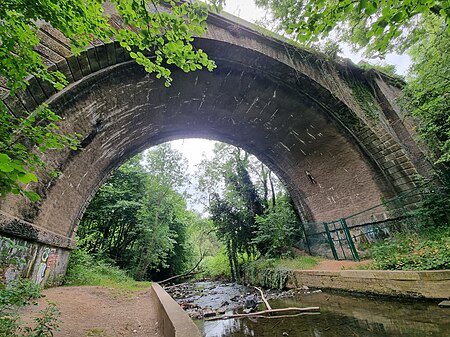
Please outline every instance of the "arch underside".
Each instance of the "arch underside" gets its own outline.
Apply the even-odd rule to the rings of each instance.
[[[99,186],[113,169],[135,154],[151,146],[174,139],[195,137],[223,141],[243,148],[256,156],[276,173],[286,184],[298,208],[309,221],[322,221],[339,218],[379,203],[381,197],[392,194],[391,185],[360,147],[355,137],[332,116],[348,108],[315,82],[281,63],[257,53],[236,48],[232,51],[214,57],[219,66],[214,72],[200,71],[186,74],[173,69],[173,86],[168,88],[133,62],[127,62],[109,67],[85,77],[54,96],[49,102],[64,118],[62,129],[66,132],[76,132],[83,136],[82,149],[71,153],[47,155],[47,161],[62,172],[60,177],[52,180],[44,179],[40,189],[43,199],[37,207],[21,202],[18,207],[7,201],[3,208],[12,209],[11,213],[60,235],[71,237],[88,203]],[[230,47],[222,43],[223,50]]]

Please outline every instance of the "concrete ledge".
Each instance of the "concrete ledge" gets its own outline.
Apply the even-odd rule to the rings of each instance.
[[[153,282],[151,290],[151,295],[154,299],[157,305],[158,320],[160,329],[164,337],[201,337],[200,331],[186,313],[163,289],[159,284]]]
[[[55,233],[51,231],[35,225],[29,222],[19,219],[0,210],[0,235],[3,234],[28,240],[32,242],[37,242],[56,247],[64,248],[70,250],[75,249],[76,245],[76,241],[71,238]]]
[[[323,271],[309,270],[296,270],[289,278],[287,286],[289,288],[299,287],[304,285],[315,288],[332,289],[354,292],[393,296],[422,298],[437,299],[445,299],[450,298],[450,270],[434,271],[395,271],[361,270]]]

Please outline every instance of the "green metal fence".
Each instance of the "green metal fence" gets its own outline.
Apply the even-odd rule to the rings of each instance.
[[[330,256],[337,260],[360,260],[360,253],[356,247],[363,243],[372,243],[386,238],[396,233],[408,233],[416,231],[420,223],[424,219],[418,219],[418,215],[423,207],[423,201],[428,194],[433,193],[437,193],[438,188],[429,181],[413,189],[400,194],[394,198],[383,201],[379,204],[359,212],[340,219],[317,223],[306,223],[302,224],[305,236],[303,241],[298,244],[299,247],[304,249],[311,254]]]

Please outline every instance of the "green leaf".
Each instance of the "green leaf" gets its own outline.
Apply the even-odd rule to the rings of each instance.
[[[10,157],[6,154],[2,153],[0,153],[0,163],[7,163],[11,161]]]
[[[36,176],[34,174],[30,173],[25,173],[27,174],[20,174],[18,175],[18,179],[21,183],[26,184],[27,184],[32,181],[35,182],[39,181],[38,180]]]

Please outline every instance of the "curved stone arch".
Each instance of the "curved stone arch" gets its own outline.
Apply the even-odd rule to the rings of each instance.
[[[129,58],[116,43],[104,44],[99,41],[79,56],[73,56],[60,33],[43,24],[40,34],[43,43],[38,47],[49,67],[56,67],[66,75],[71,84],[58,94],[45,83],[40,83],[32,78],[26,92],[4,99],[11,112],[16,115],[23,109],[30,110],[46,100],[66,117],[62,128],[68,131],[77,131],[83,135],[84,149],[74,153],[49,154],[47,158],[49,165],[62,170],[62,176],[56,180],[43,176],[38,189],[43,196],[42,202],[33,205],[12,196],[2,202],[2,213],[31,223],[63,237],[71,238],[75,227],[90,197],[109,172],[133,154],[149,146],[186,135],[180,128],[167,134],[161,133],[119,151],[83,189],[74,205],[66,205],[71,198],[65,199],[72,183],[76,190],[90,170],[74,163],[89,159],[89,151],[100,157],[101,153],[94,149],[99,134],[105,134],[109,124],[100,118],[73,119],[67,111],[71,109],[87,110],[93,114],[103,105],[110,103],[105,96],[106,83],[101,89],[99,83],[106,78],[112,83],[112,77],[122,71],[122,79],[126,83],[123,70],[131,71],[138,80],[133,85],[155,85],[154,90],[166,90],[155,101],[172,103],[170,93],[189,83],[205,81],[203,89],[209,90],[208,80],[220,78],[226,87],[227,78],[233,77],[234,81],[221,104],[221,112],[229,126],[234,124],[235,113],[252,115],[241,123],[239,133],[260,125],[258,130],[271,129],[278,133],[278,138],[261,139],[258,146],[212,129],[206,134],[196,133],[189,136],[213,138],[240,146],[254,154],[271,168],[286,182],[298,208],[304,212],[310,220],[326,220],[343,216],[371,206],[383,196],[391,196],[414,185],[413,177],[417,171],[401,144],[391,132],[390,126],[383,122],[383,110],[377,100],[379,94],[374,88],[381,82],[389,87],[378,74],[363,71],[353,66],[332,63],[312,53],[264,36],[244,25],[213,15],[207,37],[196,40],[196,45],[218,60],[219,68],[211,74],[203,71],[178,77],[178,71],[174,72],[175,80],[172,88],[166,89],[138,67],[127,62]],[[323,193],[306,184],[312,183],[305,173],[309,166],[302,164],[308,156],[317,152],[317,147],[308,153],[298,145],[319,137],[306,127],[306,139],[294,127],[299,118],[292,113],[285,113],[281,119],[274,108],[267,114],[265,124],[256,120],[271,103],[271,96],[279,106],[292,104],[286,111],[301,110],[320,111],[317,115],[309,112],[308,117],[312,120],[318,119],[322,126],[329,126],[332,141],[321,145],[345,149],[341,156],[356,160],[356,170],[364,176],[359,187],[368,191],[352,208],[347,201],[342,201],[337,207],[332,184],[319,187],[332,191]],[[357,82],[373,95],[373,102],[382,122],[373,120],[365,114],[361,105],[352,93],[351,81]],[[202,106],[202,98],[217,98],[218,93],[223,94],[222,88],[215,88],[215,95],[207,96],[198,91],[189,95],[190,85],[183,87],[183,98],[190,97],[192,106]],[[311,174],[320,186],[320,179],[332,173],[334,168],[320,168]],[[230,114],[230,107],[238,97],[242,100]],[[166,124],[174,116],[161,114]],[[352,184],[352,175],[341,181],[345,184]],[[179,124],[184,123],[182,114],[176,114]],[[248,89],[244,95],[238,88]],[[88,98],[95,91],[97,98]],[[258,95],[252,85],[258,86]],[[111,120],[117,117],[107,115]],[[89,101],[95,105],[88,107]]]

